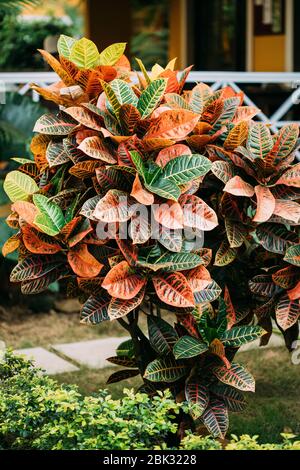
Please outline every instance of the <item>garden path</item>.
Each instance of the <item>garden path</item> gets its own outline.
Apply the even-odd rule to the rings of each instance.
[[[101,339],[78,342],[61,344],[50,345],[47,349],[40,347],[16,350],[16,354],[21,354],[32,359],[35,364],[42,369],[49,375],[53,375],[68,372],[78,371],[80,367],[86,367],[94,369],[99,369],[113,366],[105,359],[116,354],[116,349],[122,340],[129,339],[126,337],[113,337],[106,339]],[[267,348],[279,347],[285,345],[281,336],[274,333],[271,338]],[[259,344],[259,339],[242,347],[239,352],[247,351],[253,349],[258,348]]]

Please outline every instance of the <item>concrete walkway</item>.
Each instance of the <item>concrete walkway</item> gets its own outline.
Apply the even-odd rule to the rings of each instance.
[[[129,337],[113,337],[106,339],[93,340],[71,343],[50,345],[48,350],[40,347],[16,350],[16,354],[21,354],[33,360],[36,365],[42,369],[49,375],[78,371],[82,366],[94,369],[99,369],[114,365],[105,360],[110,357],[116,355],[116,350],[120,343]],[[282,336],[275,333],[272,336],[268,345],[261,349],[283,346],[284,342]],[[259,339],[240,348],[239,353],[258,348],[259,344]]]

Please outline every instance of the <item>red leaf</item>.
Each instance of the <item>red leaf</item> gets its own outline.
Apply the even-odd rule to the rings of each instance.
[[[299,281],[294,288],[293,288],[288,291],[287,292],[288,296],[291,300],[295,300],[300,298],[300,281]],[[300,310],[300,306],[299,304],[299,308]]]

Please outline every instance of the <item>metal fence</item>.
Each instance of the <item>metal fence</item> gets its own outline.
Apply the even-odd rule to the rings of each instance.
[[[300,73],[294,72],[290,73],[286,72],[281,73],[271,72],[209,72],[194,71],[190,73],[187,82],[189,83],[204,82],[210,84],[215,91],[224,86],[230,86],[237,92],[243,90],[245,94],[245,104],[255,106],[257,105],[245,92],[245,88],[250,85],[255,85],[263,89],[269,85],[280,85],[287,96],[284,100],[272,114],[268,116],[262,111],[257,115],[257,119],[269,124],[271,129],[275,132],[285,124],[294,122],[300,125],[300,121],[292,120],[285,118],[288,113],[294,109],[300,102]],[[47,86],[57,81],[59,77],[53,72],[9,72],[7,73],[0,73],[0,83],[2,83],[2,89],[19,91],[17,92],[23,95],[31,92],[33,101],[39,101],[39,95],[34,91],[30,90],[30,83],[34,83],[40,86]]]

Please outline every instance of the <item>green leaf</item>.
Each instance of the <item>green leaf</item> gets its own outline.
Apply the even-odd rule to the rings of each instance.
[[[52,270],[48,272],[42,276],[32,280],[23,281],[21,284],[21,292],[25,295],[29,295],[38,294],[47,290],[50,286],[52,284],[60,279],[69,273],[68,269],[62,265],[59,266]]]
[[[130,85],[123,80],[119,79],[114,79],[114,80],[110,82],[110,85],[115,94],[120,105],[127,104],[131,104],[135,106],[136,106],[138,102],[138,98],[132,89]]]
[[[146,171],[144,163],[139,152],[135,151],[129,151],[132,161],[134,164],[138,173],[142,176],[144,177]]]
[[[201,257],[193,253],[169,253],[167,252],[156,261],[156,264],[163,264],[167,263],[168,265],[165,267],[163,267],[164,271],[170,272],[173,271],[181,271],[191,269],[200,265],[204,263]]]
[[[38,191],[39,189],[35,181],[28,175],[19,171],[12,171],[8,173],[3,184],[3,188],[8,196],[13,203],[20,200],[27,200],[29,197],[31,195]]]
[[[230,264],[236,258],[237,254],[237,248],[232,248],[227,241],[228,240],[224,240],[221,244],[219,248],[216,253],[214,265],[217,266],[224,266]]]
[[[209,388],[212,392],[223,400],[229,411],[235,412],[239,412],[243,411],[246,407],[247,403],[242,393],[232,387],[220,382],[214,384]]]
[[[259,225],[256,229],[255,234],[258,242],[268,251],[275,253],[284,254],[289,247],[295,243],[297,243],[299,239],[296,234],[287,230],[283,225],[279,225],[268,223],[264,223]]]
[[[64,146],[62,142],[58,142],[50,141],[47,148],[46,155],[47,161],[49,162],[49,166],[52,167],[63,164],[64,163],[70,162],[70,160],[69,156],[65,150]]]
[[[82,38],[76,41],[75,41],[71,48],[69,59],[76,65],[80,68],[86,69],[90,69],[94,67],[98,64],[99,60],[99,52],[97,46],[90,40],[86,38]]]
[[[199,304],[203,302],[211,302],[217,299],[220,295],[222,291],[222,290],[218,284],[214,281],[212,281],[206,288],[201,291],[195,292],[194,291],[194,296],[196,304]]]
[[[137,108],[141,115],[141,118],[144,119],[148,117],[154,110],[157,106],[161,100],[165,91],[167,84],[167,80],[162,78],[155,80],[149,84],[147,88],[143,91],[139,98]]]
[[[60,266],[64,263],[64,259],[60,256],[32,255],[19,262],[14,268],[11,273],[10,278],[11,282],[21,282],[36,279],[41,277],[47,274],[53,270]]]
[[[124,369],[111,374],[106,383],[109,384],[115,383],[124,380],[128,380],[128,379],[136,376],[140,373],[138,369]]]
[[[295,245],[288,248],[285,253],[284,260],[291,264],[296,266],[300,266],[300,244],[296,245]]]
[[[111,299],[109,295],[104,291],[102,295],[101,293],[101,298],[99,297],[90,296],[83,306],[81,311],[80,318],[80,322],[84,324],[98,324],[104,321],[109,320],[108,311],[108,306]]]
[[[122,342],[118,347],[116,351],[117,355],[120,356],[125,356],[129,358],[135,357],[134,356],[134,345],[132,339],[128,339],[128,340]]]
[[[247,325],[245,326],[236,326],[224,332],[219,338],[225,346],[235,347],[239,347],[246,343],[253,341],[265,334],[265,330],[259,326],[251,326]]]
[[[113,89],[109,84],[102,80],[100,80],[101,82],[102,87],[106,95],[108,101],[111,107],[113,112],[118,119],[119,117],[120,110],[121,108],[121,104],[118,99],[117,95]]]
[[[145,188],[163,198],[172,200],[177,201],[180,196],[181,192],[179,187],[174,183],[171,181],[166,180],[162,179],[159,179],[153,182],[154,183],[149,184],[145,182]]]
[[[206,409],[201,417],[201,419],[211,435],[216,438],[224,438],[226,434],[228,427],[229,423],[228,416],[228,412],[224,402],[214,397],[215,398],[211,398],[210,402]]]
[[[177,252],[177,253],[181,251],[182,247],[183,241],[181,230],[166,230],[165,231],[163,227],[160,227],[159,232],[159,236],[158,240],[168,251]]]
[[[186,382],[185,389],[185,396],[188,403],[192,405],[191,409],[191,413],[194,419],[198,419],[202,415],[204,411],[207,407],[209,402],[209,393],[207,387],[196,378],[192,377]]]
[[[179,156],[169,161],[164,168],[161,178],[168,180],[178,185],[184,184],[206,174],[210,170],[211,166],[211,162],[207,158],[199,154],[195,154],[190,156],[188,155]]]
[[[171,325],[159,317],[149,316],[147,317],[148,329],[150,343],[154,350],[159,354],[165,355],[171,352],[174,345],[178,338],[177,332],[175,330]]]
[[[269,128],[263,123],[254,123],[250,128],[247,143],[247,148],[252,154],[256,158],[264,158],[271,150],[273,146],[273,139],[270,132]]]
[[[61,34],[63,35],[60,35],[57,45],[57,47],[59,55],[64,57],[68,59],[70,58],[70,56],[72,48],[76,41],[75,39],[69,36],[65,35]]]
[[[49,201],[48,198],[40,194],[35,194],[33,197],[33,202],[40,212],[36,217],[34,223],[45,233],[51,236],[57,235],[65,225],[65,221],[63,213],[61,209],[58,205],[54,203]]]
[[[232,163],[224,161],[221,161],[217,160],[219,161],[214,161],[212,164],[211,170],[214,175],[224,183],[226,184],[229,180],[233,178],[235,175],[234,167]]]
[[[213,374],[222,382],[242,391],[248,391],[255,392],[255,381],[252,375],[241,365],[237,363],[232,362],[230,370],[225,365],[223,366],[215,367],[213,370]]]
[[[103,50],[100,54],[99,59],[99,65],[102,65],[111,66],[115,65],[124,53],[126,46],[127,43],[114,43],[109,46]]]
[[[144,376],[144,378],[152,382],[165,382],[170,383],[175,382],[186,375],[188,371],[188,367],[181,363],[176,361],[170,357],[164,358],[156,359],[148,364]]]
[[[209,347],[207,344],[196,338],[189,336],[182,336],[176,343],[173,349],[173,352],[176,359],[186,359],[197,356],[207,351]]]
[[[176,93],[168,93],[166,94],[165,95],[165,99],[168,106],[174,109],[182,109],[191,110],[191,108],[187,101],[181,96]]]
[[[149,85],[152,81],[148,74],[146,69],[143,63],[139,58],[135,58],[135,59],[139,66],[143,74],[147,84]]]
[[[244,243],[245,237],[245,230],[243,226],[243,225],[237,223],[227,218],[225,218],[225,225],[227,238],[229,242],[230,248],[236,248],[240,247]]]

